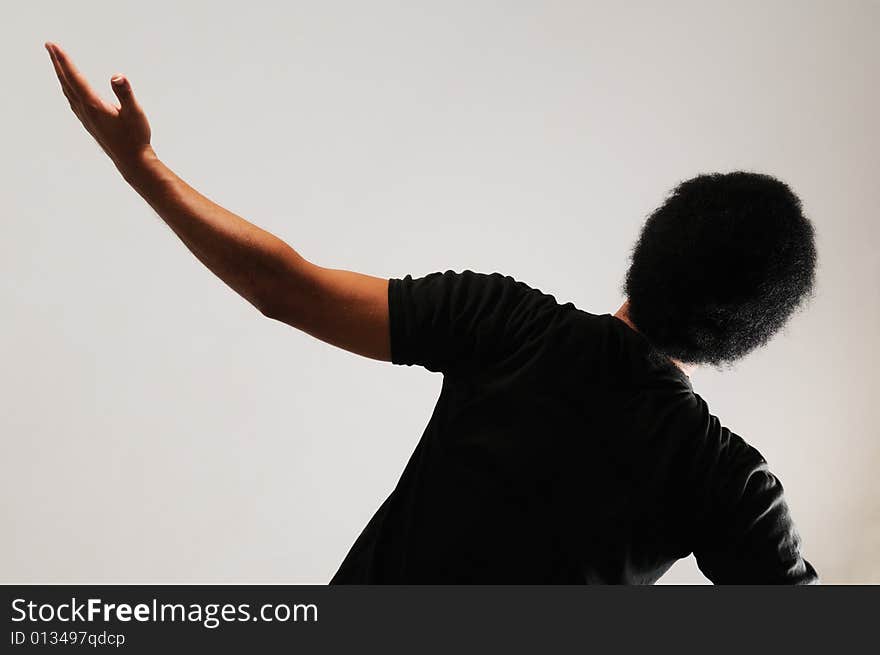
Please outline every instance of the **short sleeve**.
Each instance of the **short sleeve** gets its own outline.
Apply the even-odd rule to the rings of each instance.
[[[433,372],[456,373],[492,366],[513,353],[533,334],[548,310],[556,303],[554,298],[506,275],[448,270],[414,278],[410,275],[389,280],[388,293],[391,353],[391,363],[403,365],[420,365]]]
[[[801,554],[801,540],[787,504],[782,483],[768,468],[767,462],[756,449],[746,443],[737,435],[723,428],[727,435],[724,462],[714,472],[715,482],[711,500],[706,506],[708,512],[694,551],[698,567],[714,584],[819,584],[819,578],[814,568]]]

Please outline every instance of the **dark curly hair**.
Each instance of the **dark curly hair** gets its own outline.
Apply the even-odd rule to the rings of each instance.
[[[719,366],[729,364],[767,342],[813,291],[817,257],[813,225],[802,212],[801,201],[785,183],[767,174],[739,171],[728,173],[703,174],[680,183],[647,219],[632,250],[630,264],[623,287],[629,301],[629,319],[660,353],[687,363],[703,363]]]

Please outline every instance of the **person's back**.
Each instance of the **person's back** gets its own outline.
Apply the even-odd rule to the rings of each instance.
[[[807,582],[815,580],[813,567],[802,560],[778,482],[768,471],[759,453],[721,425],[681,371],[623,321],[609,314],[593,315],[505,275],[448,271],[419,278],[391,279],[389,290],[392,362],[421,365],[444,374],[440,397],[428,425],[397,486],[362,533],[331,583],[653,583],[677,560],[695,551],[701,568],[712,581]]]

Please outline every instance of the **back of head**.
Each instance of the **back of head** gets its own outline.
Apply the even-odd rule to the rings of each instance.
[[[678,185],[659,208],[649,216],[632,251],[624,288],[629,301],[629,317],[641,333],[661,352],[682,362],[721,365],[733,362],[767,342],[813,291],[817,256],[813,226],[803,212],[800,200],[784,182],[765,174],[740,171],[699,175]]]

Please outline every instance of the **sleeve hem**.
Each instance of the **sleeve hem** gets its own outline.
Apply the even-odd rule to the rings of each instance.
[[[390,362],[397,365],[410,365],[403,342],[404,328],[402,321],[403,302],[401,285],[405,280],[397,278],[390,278],[388,285],[389,333],[390,345]]]

